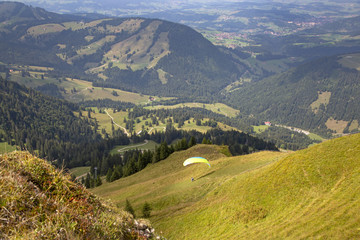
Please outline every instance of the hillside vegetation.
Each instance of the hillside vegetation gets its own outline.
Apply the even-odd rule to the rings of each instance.
[[[139,234],[139,226],[147,224],[147,228],[150,227],[149,222],[144,220],[136,221],[129,213],[119,210],[110,204],[99,199],[88,191],[82,186],[70,181],[70,177],[44,161],[33,156],[26,152],[16,152],[0,156],[0,239],[141,239],[147,239],[144,234]]]
[[[161,20],[140,18],[107,18],[96,20],[46,12],[44,9],[35,8],[19,3],[1,2],[0,7],[0,12],[9,11],[4,18],[0,18],[0,61],[7,64],[25,65],[52,67],[52,71],[46,72],[47,76],[63,78],[63,76],[86,79],[93,82],[94,87],[108,87],[145,93],[150,95],[177,96],[200,98],[205,97],[210,98],[217,94],[219,90],[236,81],[245,71],[244,65],[234,61],[207,40],[199,33],[186,26]]]
[[[189,150],[172,155],[162,162],[149,166],[137,174],[94,189],[95,193],[108,197],[122,204],[128,199],[134,203],[136,210],[146,201],[152,204],[154,210],[152,220],[157,229],[163,231],[165,236],[171,239],[295,239],[317,238],[349,239],[360,238],[360,218],[358,214],[360,207],[360,133],[328,141],[294,153],[261,152],[245,156],[226,158],[215,149],[209,150],[210,146],[197,146]],[[205,156],[211,161],[212,169],[202,165],[183,167],[182,161],[191,156]],[[191,182],[189,177],[194,177],[195,181]]]
[[[323,135],[329,130],[337,134],[356,132],[360,130],[359,124],[360,118],[359,112],[360,94],[360,73],[356,68],[360,65],[356,60],[357,55],[351,54],[323,58],[299,66],[281,74],[279,74],[255,83],[246,85],[231,93],[228,101],[236,104],[241,113],[252,114],[265,120],[269,120],[287,125],[314,131]]]

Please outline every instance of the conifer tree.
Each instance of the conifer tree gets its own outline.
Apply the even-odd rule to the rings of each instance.
[[[152,208],[151,207],[149,203],[147,202],[145,202],[142,209],[143,216],[144,218],[148,218],[150,217]]]
[[[89,173],[87,173],[85,181],[85,186],[86,188],[90,188],[91,186],[91,178]]]
[[[190,139],[189,143],[189,147],[191,147],[195,145],[196,145],[196,140],[194,136],[193,135]]]
[[[133,208],[128,199],[126,199],[125,211],[126,211],[132,214],[134,218],[136,217],[135,214],[135,212]]]
[[[112,170],[113,169],[109,168],[106,175],[106,180],[107,182],[111,182]]]

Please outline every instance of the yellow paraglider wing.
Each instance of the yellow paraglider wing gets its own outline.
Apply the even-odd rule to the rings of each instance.
[[[196,163],[204,163],[208,165],[210,169],[211,166],[208,160],[204,158],[200,157],[192,157],[187,159],[186,159],[183,164],[183,166],[185,166]]]

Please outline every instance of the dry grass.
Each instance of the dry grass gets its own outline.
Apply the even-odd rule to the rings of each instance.
[[[318,99],[311,104],[310,106],[312,110],[315,114],[317,113],[321,104],[322,104],[326,107],[328,104],[330,100],[331,94],[331,92],[326,92],[327,91],[323,92],[318,92]]]
[[[32,36],[36,36],[44,34],[52,33],[56,32],[60,32],[66,29],[65,27],[59,24],[42,24],[44,25],[39,25],[32,27],[31,27],[27,30],[27,34]]]
[[[132,230],[134,227],[134,220],[131,215],[125,212],[121,211],[102,201],[88,191],[83,187],[71,181],[69,177],[65,175],[44,161],[33,156],[26,152],[15,152],[0,157],[0,239],[138,239],[138,237]]]
[[[347,121],[340,120],[336,120],[332,118],[330,118],[326,121],[325,125],[326,125],[328,129],[330,129],[334,131],[338,134],[344,133],[343,132],[343,131],[346,127],[348,123]]]

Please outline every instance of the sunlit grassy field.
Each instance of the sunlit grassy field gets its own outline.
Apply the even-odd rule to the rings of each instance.
[[[328,141],[294,153],[268,152],[261,152],[244,156],[226,157],[220,154],[216,146],[199,145],[186,151],[177,152],[164,161],[150,165],[137,174],[102,186],[92,191],[123,206],[126,198],[130,200],[138,214],[144,201],[149,202],[153,208],[151,219],[157,229],[170,239],[356,239],[360,237],[360,166],[360,134],[357,134]],[[210,160],[211,168],[201,164],[187,167],[182,167],[182,161],[191,156],[203,156]],[[189,179],[195,177],[194,183]]]
[[[150,203],[154,210],[153,215],[151,219],[155,226],[161,222],[163,218],[173,217],[185,208],[190,207],[205,197],[216,188],[235,176],[268,164],[286,155],[287,154],[276,152],[261,152],[254,155],[250,155],[242,157],[226,157],[221,152],[221,147],[209,145],[198,145],[188,150],[175,153],[165,160],[155,164],[151,164],[142,171],[136,174],[112,183],[105,183],[100,187],[93,190],[94,193],[103,197],[112,199],[114,202],[124,206],[125,198],[130,200],[138,214],[140,214],[142,205],[146,200]],[[203,156],[210,160],[211,168],[206,165],[195,165],[187,167],[182,167],[182,162],[187,158],[192,156]],[[191,177],[195,178],[195,182],[191,182]]]
[[[141,150],[155,150],[156,142],[152,141],[145,141],[147,142],[132,144],[124,146],[117,146],[109,153],[112,154],[116,154],[121,153],[125,151],[136,149]]]
[[[42,85],[52,83],[57,85],[61,88],[64,88],[66,92],[62,92],[63,97],[67,100],[74,102],[77,102],[89,100],[103,99],[107,98],[116,101],[130,102],[136,104],[146,104],[150,102],[149,99],[150,96],[141,94],[123,91],[118,89],[97,87],[93,87],[91,82],[86,81],[79,79],[65,78],[67,79],[57,79],[46,77],[43,79],[40,77],[45,73],[34,67],[32,67],[33,71],[30,71],[32,77],[22,77],[20,71],[14,71],[11,75],[11,80],[12,80],[29,87],[35,88]],[[155,97],[157,100],[168,99],[168,98]],[[117,96],[113,95],[114,90],[117,94]]]
[[[86,167],[78,167],[70,169],[70,173],[76,176],[77,177],[81,176],[88,173],[90,171],[90,167],[88,166],[84,166]]]

